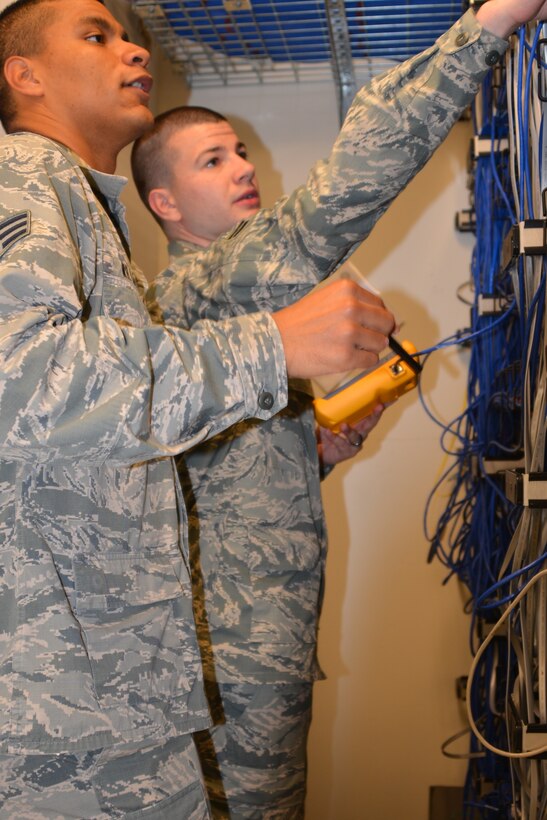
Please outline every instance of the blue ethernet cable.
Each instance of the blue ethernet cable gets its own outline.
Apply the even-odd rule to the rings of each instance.
[[[530,283],[523,259],[518,261],[513,276],[502,266],[503,240],[517,219],[533,218],[533,177],[528,155],[529,110],[527,106],[532,82],[532,59],[525,65],[525,54],[534,53],[540,36],[537,30],[529,47],[524,30],[519,33],[520,48],[517,55],[517,98],[515,123],[521,148],[518,176],[518,204],[513,201],[510,164],[512,157],[500,150],[501,140],[509,136],[507,89],[494,87],[489,77],[482,89],[483,122],[473,110],[474,133],[491,139],[492,150],[488,156],[475,157],[473,200],[476,216],[476,243],[470,268],[475,297],[470,312],[470,327],[421,352],[426,358],[442,347],[464,343],[470,350],[466,409],[448,424],[435,417],[420,389],[420,399],[429,416],[441,429],[441,447],[453,460],[431,491],[424,514],[424,530],[430,544],[429,560],[436,558],[449,570],[444,582],[456,575],[470,592],[466,608],[471,617],[470,648],[474,655],[480,632],[496,621],[504,606],[517,595],[522,583],[547,559],[546,551],[518,567],[506,566],[509,547],[523,512],[506,497],[498,476],[487,467],[522,453],[524,429],[523,407],[524,373],[528,372],[530,393],[534,394],[543,335],[545,295],[545,271],[526,309],[526,288]],[[482,732],[497,749],[512,749],[517,742],[510,710],[510,693],[519,673],[517,642],[523,639],[517,617],[511,623],[511,639],[497,635],[482,656],[473,680],[469,682],[473,714],[480,718]],[[519,782],[509,761],[486,750],[472,734],[469,751],[469,765],[464,790],[464,818],[511,817]],[[496,298],[506,309],[498,315],[481,314],[479,297]],[[433,501],[441,489],[449,494],[444,510],[431,523]]]

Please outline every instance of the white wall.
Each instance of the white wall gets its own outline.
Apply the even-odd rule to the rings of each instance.
[[[463,725],[455,697],[455,678],[468,670],[467,621],[456,583],[441,587],[444,572],[439,564],[426,564],[427,546],[422,529],[422,517],[427,496],[446,463],[438,445],[438,428],[427,418],[415,392],[388,409],[367,450],[355,463],[339,469],[324,485],[331,546],[327,574],[327,599],[323,614],[320,649],[330,680],[316,688],[316,718],[312,729],[309,817],[315,819],[427,820],[428,786],[463,783],[464,765],[445,759],[439,751],[441,743]],[[453,233],[453,213],[466,202],[464,160],[468,136],[466,125],[459,125],[436,157],[401,196],[354,259],[372,281],[405,327],[402,333],[423,349],[467,322],[468,311],[455,299],[455,290],[468,276],[470,241]],[[449,420],[463,407],[466,356],[458,352],[436,355],[427,363],[422,382],[427,400]]]
[[[421,527],[426,498],[446,463],[438,444],[439,429],[426,417],[415,391],[389,409],[359,458],[336,470],[324,483],[324,499],[330,535],[326,596],[320,631],[320,657],[329,679],[317,685],[309,750],[310,770],[307,820],[427,820],[429,785],[462,785],[466,763],[441,756],[441,742],[463,727],[461,707],[455,697],[455,678],[468,670],[467,619],[462,613],[462,594],[454,581],[442,587],[445,572],[438,563],[426,564],[428,546]],[[405,325],[401,334],[422,349],[467,323],[468,311],[455,297],[456,288],[468,277],[472,240],[453,231],[454,212],[467,205],[465,158],[469,136],[468,124],[459,123],[432,161],[400,197],[353,259]],[[338,128],[334,92],[330,85],[289,86],[198,91],[189,94],[189,102],[222,110],[242,133],[258,169],[265,204],[303,180],[311,160],[327,154]],[[447,420],[459,412],[464,404],[466,354],[458,352],[436,354],[428,363],[422,380],[427,399]],[[159,244],[154,223],[131,205],[130,217],[138,262],[142,255],[148,270]],[[179,78],[174,80],[162,66],[159,111],[187,101],[188,94]],[[166,261],[163,249],[156,258],[158,267]],[[465,738],[455,751],[465,750]]]

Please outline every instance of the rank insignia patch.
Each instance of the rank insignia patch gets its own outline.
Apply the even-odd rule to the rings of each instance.
[[[22,211],[3,220],[0,224],[0,257],[14,244],[20,239],[30,234],[31,216],[29,211]]]

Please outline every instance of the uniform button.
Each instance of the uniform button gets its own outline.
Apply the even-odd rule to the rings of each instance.
[[[469,39],[469,35],[465,32],[460,32],[457,36],[455,41],[457,46],[462,46],[466,44],[467,43]]]
[[[258,399],[258,403],[261,409],[268,410],[272,408],[274,404],[274,396],[269,392],[265,391],[260,394]]]
[[[498,63],[500,56],[499,52],[495,51],[488,52],[485,57],[485,61],[488,66],[492,66]]]

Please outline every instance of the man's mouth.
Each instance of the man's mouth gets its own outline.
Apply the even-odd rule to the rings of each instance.
[[[152,78],[148,75],[144,75],[128,83],[124,83],[125,87],[130,87],[137,88],[144,92],[144,93],[149,94],[152,87],[153,82]]]
[[[236,200],[236,203],[255,202],[259,197],[258,191],[255,189],[253,189],[248,191]]]

